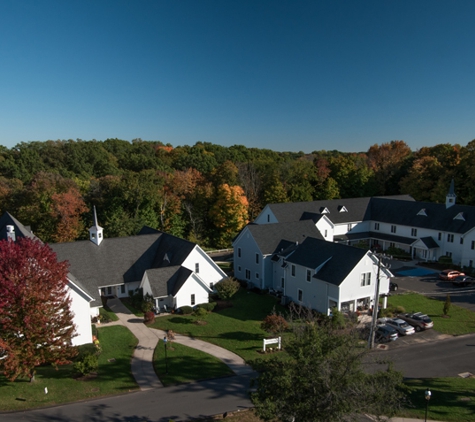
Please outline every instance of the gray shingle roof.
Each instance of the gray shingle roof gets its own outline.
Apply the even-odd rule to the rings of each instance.
[[[370,197],[353,198],[304,202],[289,203],[269,204],[269,207],[277,219],[279,223],[291,222],[309,218],[315,221],[320,216],[327,215],[334,224],[339,224],[347,222],[363,221],[367,213],[369,204],[372,198]],[[408,195],[386,196],[394,201],[401,200],[406,202],[415,200]],[[321,213],[325,208],[330,212],[326,214]],[[343,208],[347,210],[342,212]]]
[[[324,265],[314,277],[335,285],[340,285],[354,268],[366,254],[366,250],[342,244],[335,243],[308,237],[303,243],[298,245],[295,251],[285,260],[289,263],[303,266],[314,270],[324,263]]]
[[[168,266],[170,267],[151,269],[146,271],[152,289],[153,297],[163,297],[169,294],[175,296],[192,273],[192,271],[184,267],[178,266]]]
[[[304,220],[302,221],[296,221],[283,224],[279,223],[258,225],[254,224],[250,224],[246,226],[250,231],[260,250],[263,255],[272,254],[297,242],[301,243],[308,237],[322,238],[323,239],[319,231],[311,220]]]

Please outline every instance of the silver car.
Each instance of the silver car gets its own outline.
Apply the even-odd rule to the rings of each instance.
[[[386,321],[386,325],[387,324],[394,328],[400,335],[411,335],[415,333],[415,331],[414,327],[408,324],[408,323],[401,319],[397,318],[393,319],[390,319]]]

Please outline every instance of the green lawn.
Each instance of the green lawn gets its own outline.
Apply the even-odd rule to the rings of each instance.
[[[431,397],[428,408],[428,420],[451,421],[473,421],[475,413],[475,380],[470,378],[435,378],[433,379],[426,379],[408,380],[406,383],[410,389],[409,397],[412,403],[412,407],[402,412],[399,416],[417,418],[423,419],[425,417],[426,401],[424,397],[425,390],[429,388],[431,392]]]
[[[165,361],[165,350],[163,342],[159,342],[158,346],[155,350],[154,355],[154,364],[155,370],[160,380],[165,386],[187,382],[233,375],[229,367],[220,360],[208,354],[186,346],[172,342],[167,344],[167,357]],[[168,375],[166,372],[168,367]]]
[[[271,296],[257,294],[241,289],[232,299],[233,306],[217,312],[212,312],[205,317],[206,325],[195,325],[196,317],[175,314],[156,318],[152,327],[164,330],[170,329],[176,332],[203,340],[220,346],[237,354],[247,361],[263,356],[258,353],[263,348],[263,338],[269,337],[269,334],[262,330],[260,326],[263,319],[275,308],[277,312],[284,312],[277,299]]]
[[[443,308],[445,297],[441,298],[442,300],[431,299],[419,294],[412,293],[401,294],[390,296],[388,300],[388,305],[399,306],[403,306],[407,312],[421,312],[427,314],[434,322],[434,329],[440,333],[454,335],[461,335],[475,332],[475,313],[459,306],[452,304],[447,318],[443,316]]]
[[[80,381],[72,378],[72,365],[61,366],[56,370],[50,366],[39,367],[37,370],[36,381],[32,383],[25,379],[18,379],[14,382],[10,382],[0,375],[0,411],[14,411],[77,401],[95,397],[125,393],[137,389],[138,387],[131,373],[131,357],[137,342],[136,338],[124,326],[99,327],[99,338],[103,350],[99,360],[99,370],[97,376],[86,381]],[[45,394],[45,386],[48,390],[48,394]]]

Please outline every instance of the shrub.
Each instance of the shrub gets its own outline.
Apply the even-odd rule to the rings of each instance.
[[[141,306],[141,308],[140,308],[144,314],[152,310],[153,306],[153,298],[151,295],[147,293],[142,299]]]
[[[150,311],[146,311],[144,315],[144,323],[153,323],[155,319],[155,315],[154,312]]]
[[[99,309],[100,320],[102,323],[106,323],[111,322],[111,320],[108,313],[104,307],[100,308]]]
[[[183,313],[185,315],[189,315],[193,313],[193,308],[190,306],[183,306],[179,308],[182,314]]]
[[[79,373],[83,375],[86,375],[97,370],[99,365],[98,362],[98,356],[94,354],[87,354],[81,359],[75,362],[74,366],[74,370]]]
[[[200,306],[194,311],[194,315],[198,317],[203,317],[207,315],[208,313],[208,311],[204,308]]]
[[[215,285],[215,289],[217,292],[221,300],[229,300],[239,291],[240,285],[238,281],[231,277],[227,277]]]
[[[76,357],[75,361],[79,361],[83,359],[85,356],[92,355],[96,355],[98,351],[96,345],[92,343],[87,343],[89,344],[84,344],[77,347],[78,353],[77,357]]]
[[[286,331],[288,328],[288,323],[282,315],[271,314],[266,317],[261,324],[261,328],[266,331],[275,335],[282,332]]]
[[[441,256],[438,260],[439,263],[442,264],[447,265],[451,265],[452,263],[452,258],[448,256]]]
[[[209,312],[212,312],[216,306],[217,304],[215,302],[211,302],[209,303],[205,303],[198,305],[200,309],[201,308],[202,308]]]
[[[448,293],[443,307],[443,312],[445,316],[447,316],[449,311],[450,311],[451,303],[450,295]]]
[[[397,314],[401,314],[406,312],[406,311],[404,307],[399,305],[395,307],[395,311],[393,311]]]

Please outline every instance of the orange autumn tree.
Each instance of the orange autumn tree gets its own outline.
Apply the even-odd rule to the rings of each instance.
[[[226,247],[230,245],[233,238],[248,222],[248,201],[241,186],[230,186],[227,184],[221,184],[216,191],[216,200],[209,213],[214,229],[214,241],[217,247]]]

